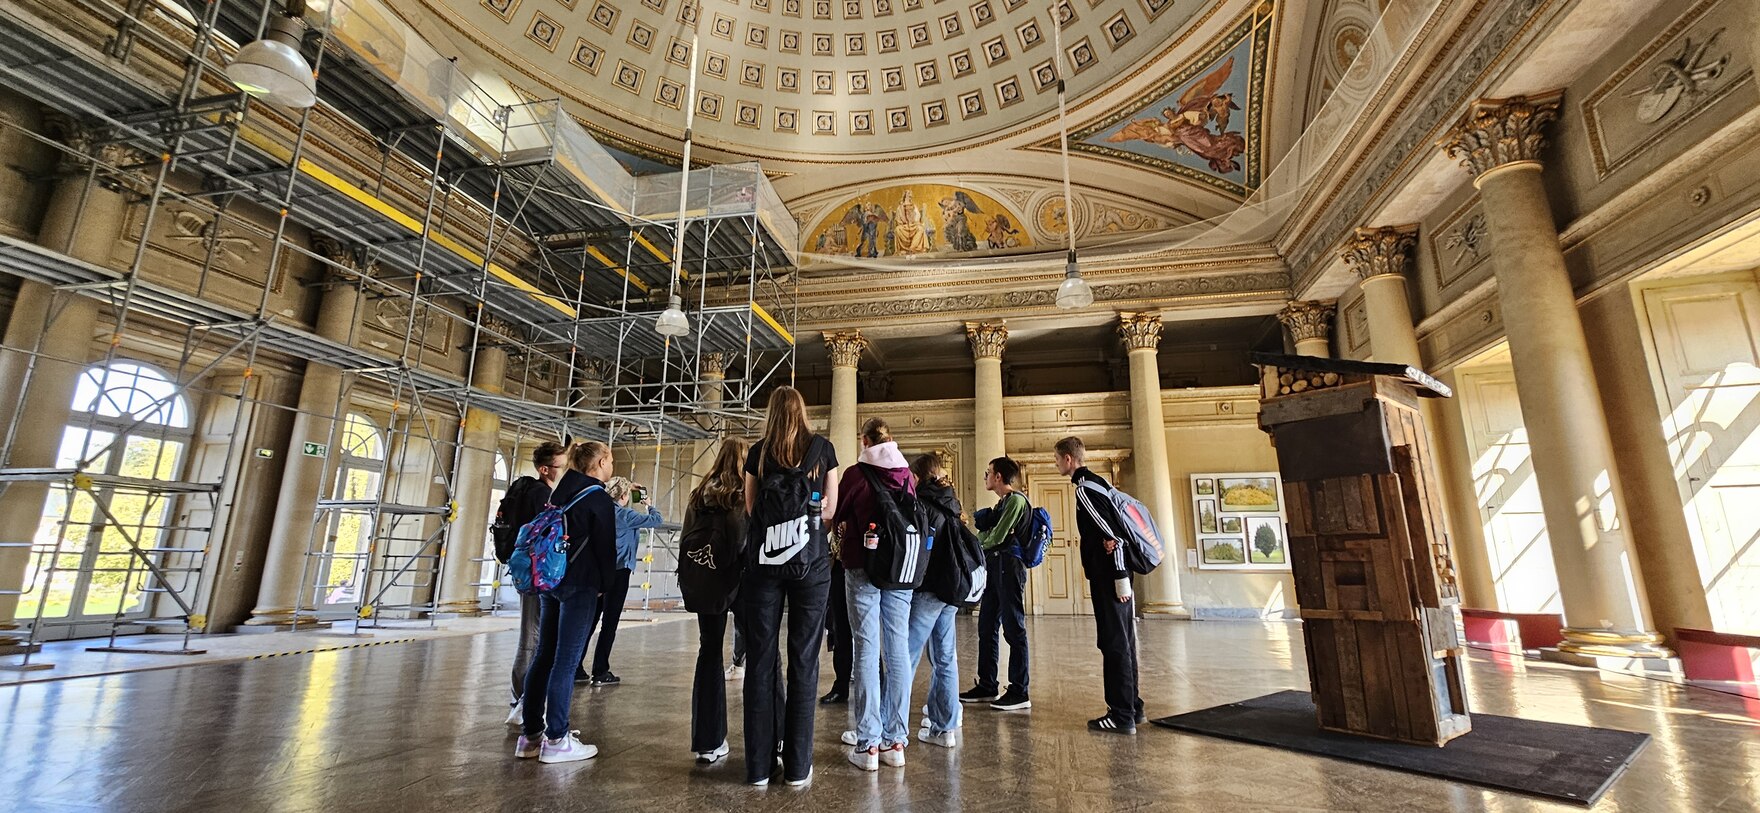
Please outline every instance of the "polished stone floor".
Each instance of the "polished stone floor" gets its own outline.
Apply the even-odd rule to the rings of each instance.
[[[845,721],[842,711],[820,715],[816,777],[807,788],[741,786],[737,691],[733,707],[735,757],[709,768],[696,768],[686,750],[694,623],[641,624],[621,632],[613,664],[626,683],[578,693],[574,723],[602,754],[588,763],[547,766],[511,758],[512,735],[502,724],[511,632],[425,639],[379,647],[0,687],[0,809],[28,811],[649,811],[723,810],[1052,811],[1560,811],[1580,808],[1363,766],[1145,727],[1135,738],[1089,733],[1082,723],[1102,710],[1091,619],[1040,618],[1030,622],[1034,662],[1033,711],[1008,713],[969,708],[963,744],[952,751],[914,743],[907,767],[864,774],[845,763],[836,738]],[[1655,738],[1595,811],[1760,811],[1760,702],[1647,680],[1498,657],[1475,656],[1470,677],[1475,710],[1650,732]],[[1142,625],[1143,693],[1152,717],[1305,686],[1298,627],[1282,623],[1150,621]]]

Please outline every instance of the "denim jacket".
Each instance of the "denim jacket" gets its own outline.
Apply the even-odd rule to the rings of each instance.
[[[663,523],[663,517],[656,507],[650,506],[647,514],[622,506],[617,506],[615,511],[616,531],[616,550],[617,568],[624,570],[633,570],[637,564],[638,548],[638,533],[640,529],[657,527]]]

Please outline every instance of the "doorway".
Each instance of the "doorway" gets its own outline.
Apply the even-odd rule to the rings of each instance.
[[[1525,613],[1562,612],[1557,579],[1511,363],[1506,344],[1498,346],[1456,369],[1462,418],[1465,425],[1479,511],[1500,611]]]

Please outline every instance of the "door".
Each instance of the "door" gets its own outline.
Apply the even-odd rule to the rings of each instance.
[[[1507,612],[1562,612],[1556,575],[1532,464],[1512,367],[1465,370],[1457,376],[1473,466],[1475,488],[1500,610]]]
[[[1721,631],[1760,633],[1760,512],[1760,372],[1760,287],[1751,280],[1696,284],[1645,290],[1644,300],[1666,398],[1664,426],[1714,624]]]
[[[1081,566],[1075,517],[1073,484],[1053,471],[1029,478],[1026,495],[1033,506],[1045,508],[1050,514],[1053,537],[1042,564],[1031,572],[1029,583],[1028,609],[1032,614],[1055,615],[1091,615],[1090,593]]]

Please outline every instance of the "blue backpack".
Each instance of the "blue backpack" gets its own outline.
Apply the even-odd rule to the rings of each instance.
[[[1052,528],[1050,514],[1043,507],[1031,509],[1027,518],[1027,526],[1018,549],[1020,559],[1026,567],[1031,568],[1042,564],[1045,554],[1052,540]]]
[[[548,505],[534,518],[519,529],[514,548],[507,562],[515,589],[522,595],[540,595],[554,590],[563,580],[572,557],[567,552],[566,512],[589,493],[604,490],[598,485],[593,485],[581,491],[564,506]]]

